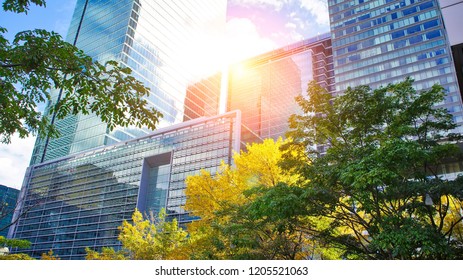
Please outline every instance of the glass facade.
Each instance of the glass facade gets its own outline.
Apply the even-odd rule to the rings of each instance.
[[[12,188],[7,187],[3,185],[0,185],[0,236],[7,237],[8,233],[10,227],[9,226],[12,220],[18,197],[19,193],[19,190]]]
[[[161,208],[165,208],[169,218],[177,218],[181,224],[192,220],[182,207],[186,199],[184,192],[186,176],[197,174],[201,168],[215,174],[222,161],[231,164],[233,151],[239,151],[240,135],[240,113],[236,111],[210,118],[193,120],[161,129],[147,136],[77,154],[29,167],[22,190],[21,209],[29,209],[19,220],[14,229],[13,238],[26,239],[32,242],[31,248],[19,251],[37,257],[50,250],[63,259],[80,259],[84,257],[86,247],[98,250],[105,246],[119,248],[120,244],[117,239],[119,227],[123,220],[130,220],[135,207],[144,213],[154,212],[154,216]],[[19,211],[14,215],[22,215]]]
[[[219,30],[225,26],[226,0],[189,1],[185,0],[172,1],[166,0],[151,1],[147,0],[77,0],[76,6],[67,37],[69,43],[75,42],[77,46],[94,59],[103,63],[109,60],[115,60],[133,70],[132,75],[152,90],[147,103],[161,111],[164,117],[158,127],[163,127],[183,121],[184,99],[188,82],[198,78],[193,68],[184,66],[191,64],[186,60],[196,56],[195,51],[207,42],[198,40],[204,30],[214,28]],[[146,129],[130,128],[115,128],[112,132],[94,115],[77,115],[55,122],[61,133],[61,137],[50,140],[43,158],[45,139],[38,139],[30,163],[34,164],[101,146],[108,145],[146,135],[151,132]],[[193,42],[197,42],[195,48],[188,48]],[[53,93],[57,98],[58,90]]]
[[[246,142],[251,141],[254,134],[262,138],[277,138],[284,135],[288,128],[288,122],[289,116],[300,111],[299,107],[295,101],[295,97],[305,92],[309,81],[314,80],[329,90],[334,90],[333,66],[332,61],[331,42],[329,34],[325,34],[318,37],[305,40],[247,60],[232,66],[229,71],[228,94],[228,110],[241,110],[242,114],[243,131],[242,140]],[[246,131],[253,132],[246,135]]]
[[[210,77],[203,79],[199,82],[189,85],[187,89],[185,101],[184,120],[188,120],[193,119],[204,116],[213,116],[219,113],[220,101],[220,97],[222,81],[222,73],[218,73]]]
[[[373,88],[404,80],[405,77],[412,77],[415,81],[414,87],[418,90],[426,90],[436,83],[441,85],[448,91],[444,103],[439,105],[448,109],[458,124],[463,124],[463,118],[461,98],[447,36],[439,6],[437,0],[403,0],[399,1],[387,0],[328,0],[332,38],[333,52],[336,86],[336,93],[341,93],[349,87],[365,84],[369,85]]]
[[[190,106],[190,111],[185,116],[191,119],[216,113],[220,104],[219,97],[222,89],[227,88],[227,111],[240,110],[242,114],[242,134],[241,139],[244,143],[259,141],[264,138],[277,138],[284,135],[288,128],[288,119],[290,115],[299,112],[299,107],[295,101],[295,97],[306,91],[308,82],[314,80],[329,91],[334,91],[334,75],[330,34],[324,34],[314,38],[308,39],[255,57],[230,66],[227,75],[227,79],[222,79],[219,73],[190,86],[187,95],[196,97],[195,106]]]

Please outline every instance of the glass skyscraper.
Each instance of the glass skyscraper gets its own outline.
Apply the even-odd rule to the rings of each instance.
[[[255,141],[253,137],[276,139],[284,135],[288,128],[288,120],[291,114],[300,113],[300,109],[294,98],[305,92],[309,81],[314,80],[329,91],[334,89],[334,82],[330,34],[324,34],[317,37],[304,40],[230,66],[228,86],[228,99],[227,106],[228,110],[241,110],[243,127],[242,134],[242,141],[247,142]]]
[[[15,214],[20,218],[11,237],[30,240],[32,244],[30,248],[17,251],[39,258],[42,254],[51,250],[62,259],[84,259],[86,247],[99,250],[103,247],[121,248],[117,237],[119,233],[118,228],[124,220],[130,220],[135,207],[145,214],[152,212],[155,216],[163,207],[170,218],[176,218],[181,224],[193,219],[182,207],[185,203],[185,178],[190,175],[198,174],[200,170],[207,170],[213,174],[218,171],[222,162],[231,164],[233,151],[239,151],[240,139],[240,113],[236,111],[209,118],[200,118],[160,129],[147,136],[76,154],[29,167],[20,196],[21,207]]]
[[[196,78],[193,69],[184,65],[192,64],[186,60],[199,55],[193,52],[208,42],[199,40],[206,30],[219,31],[224,28],[226,12],[226,0],[208,0],[198,1],[178,0],[174,1],[166,0],[149,1],[145,0],[77,0],[76,6],[67,36],[67,41],[73,43],[94,59],[102,63],[109,60],[115,60],[132,69],[135,77],[152,90],[148,100],[149,104],[159,110],[164,116],[158,127],[163,127],[183,121],[184,100],[187,84]],[[115,128],[112,132],[94,115],[76,115],[55,122],[61,133],[61,138],[50,139],[45,151],[46,139],[38,139],[32,155],[31,165],[104,145],[108,145],[149,134],[149,130],[134,128]],[[197,46],[192,47],[192,42],[196,42]],[[58,96],[58,90],[53,95]]]
[[[437,83],[443,86],[447,92],[445,103],[438,105],[445,107],[454,117],[455,122],[461,126],[457,129],[462,131],[463,118],[461,96],[457,81],[449,43],[440,8],[437,0],[403,0],[399,1],[389,0],[328,0],[332,38],[333,53],[336,87],[336,93],[342,93],[348,86],[369,85],[374,88],[403,80],[409,76],[415,80],[414,86],[418,91],[429,89],[433,84]]]
[[[203,116],[209,116],[217,113],[220,105],[219,99],[222,88],[227,88],[226,107],[228,111],[238,110],[242,111],[242,142],[255,142],[265,138],[271,138],[276,139],[284,135],[288,128],[288,120],[291,114],[300,112],[299,107],[295,101],[295,97],[306,91],[308,82],[312,79],[332,93],[335,89],[333,64],[330,33],[304,40],[240,62],[230,66],[228,72],[214,75],[190,86],[186,96],[187,100],[195,100],[194,106],[189,106],[190,111],[185,110],[185,119],[191,119]],[[221,75],[227,75],[225,80]]]

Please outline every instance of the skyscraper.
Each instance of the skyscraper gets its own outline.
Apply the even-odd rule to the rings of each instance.
[[[82,259],[85,255],[85,248],[99,250],[103,247],[121,248],[117,238],[119,233],[118,228],[124,220],[130,220],[135,207],[146,214],[151,212],[155,215],[164,207],[169,219],[176,218],[181,224],[189,221],[193,218],[182,208],[186,199],[184,192],[186,177],[204,170],[214,173],[218,171],[222,162],[231,164],[233,151],[239,151],[240,137],[240,113],[236,111],[209,118],[201,118],[159,129],[155,132],[143,137],[71,155],[29,167],[19,199],[20,207],[16,213],[15,219],[19,217],[11,237],[29,240],[32,244],[30,248],[19,250],[36,258],[51,250],[62,259]]]
[[[388,0],[328,0],[332,38],[336,93],[342,93],[348,86],[352,87],[363,84],[369,85],[373,88],[397,82],[409,76],[415,80],[414,87],[418,90],[429,89],[433,84],[437,83],[443,86],[447,92],[444,103],[439,105],[444,107],[453,115],[454,119],[459,126],[458,131],[462,131],[463,117],[461,97],[453,63],[450,46],[438,1],[434,0],[421,1],[415,0],[402,0],[398,1]]]
[[[190,106],[189,113],[184,116],[188,118],[195,118],[201,116],[208,116],[212,113],[218,111],[219,102],[217,100],[223,87],[227,89],[226,106],[228,111],[238,110],[242,111],[242,132],[241,141],[245,143],[259,141],[259,139],[270,138],[276,139],[284,134],[288,128],[288,120],[291,114],[299,113],[299,107],[295,101],[295,97],[305,92],[309,81],[314,80],[329,91],[335,92],[330,33],[326,33],[314,38],[304,40],[245,60],[230,66],[228,73],[219,73],[190,86],[186,96],[188,100],[198,99],[194,107]],[[224,80],[221,75],[227,75]]]
[[[243,133],[242,141],[249,142],[253,140],[252,135],[257,135],[261,138],[277,138],[284,135],[288,128],[288,120],[290,115],[300,112],[300,108],[295,101],[295,97],[305,92],[309,81],[314,80],[328,90],[334,89],[331,46],[330,34],[324,34],[317,37],[304,40],[241,62],[231,66],[228,87],[228,101],[227,106],[228,110],[241,110],[242,116],[243,132],[247,131],[253,132],[248,135]]]
[[[77,0],[76,6],[67,37],[68,42],[73,43],[94,59],[103,63],[109,60],[115,60],[132,69],[135,77],[152,90],[147,102],[165,115],[158,127],[163,127],[183,121],[184,98],[188,82],[196,78],[192,66],[191,59],[202,55],[194,52],[202,47],[206,48],[208,42],[197,39],[205,37],[205,33],[219,31],[225,26],[226,0],[208,0],[196,2],[184,0],[174,1],[163,0],[157,1],[135,0]],[[94,115],[77,115],[58,120],[56,124],[61,133],[61,138],[51,139],[37,139],[30,164],[34,164],[105,145],[108,145],[142,136],[151,132],[146,129],[130,128],[117,128],[111,131]],[[54,92],[55,98],[58,94],[58,90]]]
[[[184,121],[193,119],[204,116],[208,117],[213,116],[219,113],[220,101],[220,95],[222,87],[222,73],[220,72],[212,76],[207,77],[198,82],[195,83],[188,86],[185,98]]]

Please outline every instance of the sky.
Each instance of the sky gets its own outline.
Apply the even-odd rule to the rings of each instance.
[[[278,48],[304,39],[311,38],[329,31],[329,21],[326,0],[228,0],[227,12],[226,41],[233,42],[229,50],[230,61],[234,62]],[[9,12],[0,11],[0,26],[8,29],[6,37],[11,40],[16,33],[25,30],[40,28],[56,32],[65,37],[72,15],[76,0],[47,0],[46,8],[33,6],[27,15],[20,15]],[[36,137],[21,139],[15,135],[12,139],[11,144],[0,144],[0,184],[15,188],[20,189],[26,169],[29,163]]]

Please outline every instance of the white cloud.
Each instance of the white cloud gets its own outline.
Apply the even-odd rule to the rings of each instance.
[[[263,37],[259,34],[255,25],[251,20],[243,18],[235,18],[227,22],[227,45],[229,62],[236,62],[277,48],[277,44],[271,39]]]
[[[329,24],[329,17],[328,8],[326,0],[301,0],[301,8],[303,8],[311,12],[312,15],[314,15],[318,24],[328,26]]]
[[[35,137],[31,137],[24,139],[20,139],[16,134],[12,138],[11,144],[0,144],[0,183],[9,187],[20,189],[24,178],[25,172],[29,164],[30,159],[34,145],[35,141]]]
[[[231,0],[230,2],[236,5],[247,6],[245,7],[252,6],[269,6],[273,7],[276,11],[280,11],[285,4],[286,1],[278,0]]]
[[[228,6],[231,11],[235,8],[244,7],[243,15],[251,19],[258,26],[258,30],[261,36],[270,38],[281,46],[287,45],[306,38],[310,38],[319,34],[329,31],[329,23],[328,6],[326,0],[283,0],[279,1],[271,0],[230,0]],[[236,13],[239,16],[240,9],[236,9]]]
[[[286,28],[291,29],[296,29],[297,25],[296,24],[291,22],[287,22],[285,25]]]

